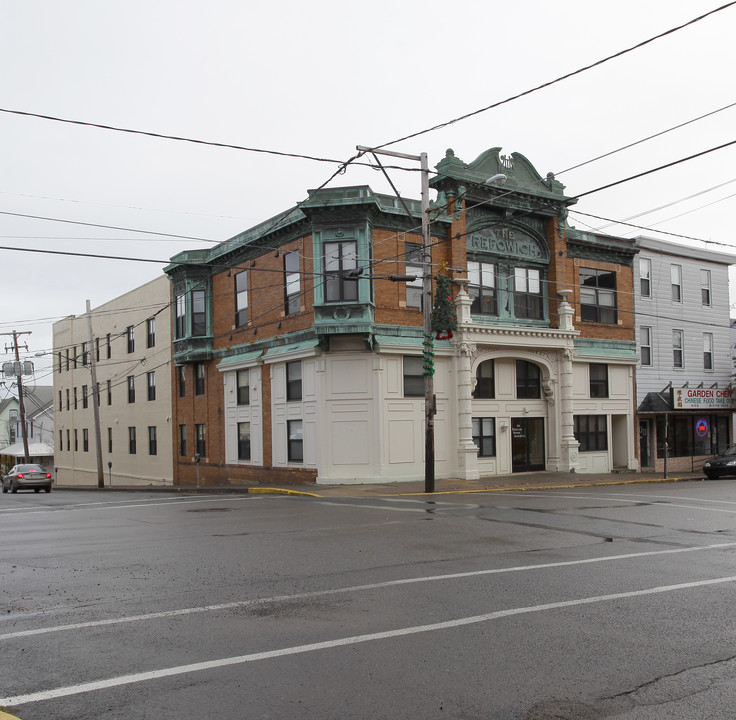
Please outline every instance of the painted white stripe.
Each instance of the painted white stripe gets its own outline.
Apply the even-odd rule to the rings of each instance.
[[[690,505],[667,502],[657,500],[648,503],[650,506],[673,507],[711,512],[717,512],[729,514],[736,514],[736,510],[732,510],[708,507],[700,505]],[[594,499],[605,500],[611,502],[624,503],[629,504],[637,499],[640,501],[644,498],[657,496],[647,496],[631,495],[626,499],[619,499],[615,497],[603,495],[582,495],[564,494],[563,497],[573,499],[589,500]],[[521,494],[513,493],[515,495],[526,497],[543,497],[548,498],[550,495],[530,492]],[[697,502],[698,500],[686,498],[673,498],[679,500],[691,502]]]
[[[115,618],[18,631],[0,634],[0,641],[66,631],[144,621],[208,612],[219,611],[286,601],[301,600],[339,594],[352,593],[398,586],[490,575],[565,567],[639,558],[730,548],[736,547],[736,542],[700,546],[634,553],[541,564],[517,566],[429,576],[424,576],[323,590],[239,601]]]
[[[99,503],[92,503],[64,506],[47,506],[41,509],[33,508],[11,508],[1,509],[0,513],[8,512],[23,515],[64,511],[77,511],[90,509],[89,505],[101,505],[92,509],[105,510],[140,508],[145,508],[164,505],[176,505],[198,503],[210,503],[236,500],[240,501],[245,500],[254,501],[257,496],[246,495],[230,495],[213,499],[194,499],[174,498],[168,500],[139,502],[123,501],[129,504]],[[271,497],[284,497],[275,495]]]
[[[461,627],[505,618],[513,616],[651,595],[736,582],[736,576],[724,577],[645,589],[509,609],[473,616],[440,622],[348,637],[267,651],[125,675],[112,678],[4,698],[0,698],[0,706],[15,706],[54,699],[174,676],[281,657],[394,638]]]

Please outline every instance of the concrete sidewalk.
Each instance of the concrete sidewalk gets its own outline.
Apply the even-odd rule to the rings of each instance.
[[[473,493],[530,490],[555,489],[609,485],[695,481],[703,480],[703,472],[673,472],[666,478],[660,473],[642,473],[634,472],[589,474],[548,472],[544,471],[482,478],[475,480],[451,479],[435,479],[434,494]],[[222,486],[206,486],[199,488],[191,486],[163,487],[120,484],[104,490],[113,491],[168,492],[212,494],[221,493],[282,494],[318,497],[377,497],[381,496],[425,494],[425,482],[421,481],[379,484],[346,484],[324,485],[311,484],[277,485],[262,483],[240,483]],[[54,486],[54,490],[89,490],[98,488],[90,486]]]

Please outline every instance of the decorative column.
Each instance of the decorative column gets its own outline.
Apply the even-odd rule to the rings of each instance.
[[[457,476],[463,479],[470,480],[479,478],[477,459],[478,449],[472,438],[472,398],[473,386],[472,361],[477,347],[468,341],[469,333],[467,325],[471,323],[470,310],[472,302],[464,287],[466,281],[454,281],[461,286],[455,300],[458,323],[458,329],[455,336],[457,385],[457,415],[458,427]]]
[[[560,472],[576,472],[578,465],[578,454],[579,444],[573,434],[573,367],[574,345],[571,337],[569,347],[563,349],[559,365],[560,373]],[[567,299],[573,290],[561,290],[557,293],[562,299],[558,308],[559,330],[574,331],[573,320],[574,310]]]

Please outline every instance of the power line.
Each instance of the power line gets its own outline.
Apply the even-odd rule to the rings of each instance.
[[[736,4],[736,0],[734,0],[677,26],[602,59],[532,88],[485,107],[431,127],[374,147],[378,149],[420,136],[448,126],[498,107],[558,83],[624,55],[696,23],[716,13],[726,9]]]

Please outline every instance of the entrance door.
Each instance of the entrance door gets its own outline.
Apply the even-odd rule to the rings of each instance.
[[[512,447],[512,472],[520,472],[541,470],[545,469],[544,418],[511,418]]]
[[[649,421],[643,419],[640,423],[640,445],[641,467],[643,468],[650,467],[650,444]]]

